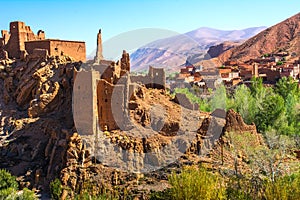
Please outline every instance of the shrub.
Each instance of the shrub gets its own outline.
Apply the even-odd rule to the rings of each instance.
[[[264,199],[269,200],[273,199],[290,200],[296,200],[300,198],[300,191],[299,187],[300,185],[300,174],[298,173],[297,173],[290,176],[281,177],[277,179],[273,182],[269,181],[265,183],[265,186]]]
[[[0,169],[0,191],[3,190],[10,188],[15,189],[13,190],[17,190],[18,188],[18,184],[15,177],[10,174],[9,172],[4,169]]]
[[[232,187],[228,187],[226,190],[227,198],[225,199],[232,200],[250,200],[252,199],[249,194],[244,191],[243,191],[240,189]]]
[[[207,172],[207,170],[201,167],[198,169],[191,167],[189,167],[182,170],[183,171],[179,174],[174,173],[170,176],[169,181],[172,187],[170,190],[170,194],[172,199],[179,200],[188,200],[201,199],[205,200],[212,199],[224,199],[225,195],[225,190],[218,176],[211,173]]]
[[[50,187],[51,195],[52,199],[60,199],[60,197],[62,193],[62,185],[59,179],[57,178],[50,183]]]
[[[10,173],[3,169],[0,169],[0,199],[3,200],[34,200],[38,199],[34,192],[26,188],[24,188],[19,194],[18,191],[18,184],[15,177],[10,174]]]
[[[17,198],[17,200],[36,200],[38,199],[35,193],[32,191],[26,188],[25,187],[22,191],[22,192]]]
[[[228,184],[227,182],[226,195],[228,200],[244,200],[261,199],[262,187],[262,181],[258,178],[256,178],[252,176],[251,179],[244,177],[239,177],[233,176],[235,177],[229,177]]]
[[[8,188],[0,190],[0,198],[1,200],[10,199],[16,199],[17,196],[16,189],[12,188]]]
[[[116,198],[109,195],[104,194],[100,195],[92,195],[87,192],[86,192],[82,194],[76,195],[74,199],[77,200],[116,200],[120,198]]]
[[[159,191],[151,192],[150,196],[150,200],[172,200],[172,197],[170,189],[167,189],[163,191]]]

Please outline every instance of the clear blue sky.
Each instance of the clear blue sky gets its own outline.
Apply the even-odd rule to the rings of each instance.
[[[23,21],[30,26],[35,33],[40,29],[45,30],[47,38],[56,38],[70,40],[81,40],[86,41],[88,55],[96,46],[96,34],[101,27],[104,41],[124,32],[142,28],[158,28],[167,29],[181,33],[187,32],[202,27],[208,27],[225,30],[240,29],[257,26],[271,26],[291,16],[300,12],[299,0],[211,0],[207,1],[199,0],[154,0],[150,1],[134,0],[113,0],[107,1],[97,0],[74,1],[68,0],[38,1],[30,0],[26,1],[20,0],[16,1],[12,0],[0,1],[1,5],[0,18],[0,29],[8,29],[9,21]]]

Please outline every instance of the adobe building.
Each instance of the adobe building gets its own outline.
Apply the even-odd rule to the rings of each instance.
[[[29,41],[25,42],[25,49],[29,55],[33,53],[35,49],[44,49],[48,51],[48,55],[51,56],[56,56],[67,55],[71,57],[75,60],[77,61],[81,61],[85,62],[86,60],[86,55],[85,42],[75,41],[71,41],[52,39],[47,39],[43,40]]]
[[[52,39],[45,39],[45,32],[40,29],[35,35],[29,26],[26,26],[24,22],[16,21],[10,23],[10,28],[9,33],[6,29],[1,31],[2,38],[0,38],[0,57],[5,59],[8,58],[23,59],[27,54],[32,55],[35,49],[42,49],[47,51],[48,56],[68,55],[77,61],[86,61],[86,51],[85,42],[75,41],[71,41]]]

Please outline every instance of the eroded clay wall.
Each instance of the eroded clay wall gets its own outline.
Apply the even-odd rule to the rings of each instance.
[[[48,40],[43,40],[39,41],[35,41],[25,42],[25,48],[28,54],[32,54],[34,51],[34,49],[44,49],[48,50],[49,53],[50,49],[50,41]]]
[[[56,40],[50,40],[50,49],[49,54],[52,55],[67,55],[72,57],[77,61],[81,61],[85,62],[86,60],[86,51],[85,42],[70,41]]]
[[[135,76],[131,75],[130,78],[131,82],[134,83],[140,83],[145,85],[151,83],[152,80],[151,79],[149,76],[142,76],[144,75]]]

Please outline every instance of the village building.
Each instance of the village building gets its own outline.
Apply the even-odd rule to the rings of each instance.
[[[177,87],[182,88],[187,88],[185,87],[196,85],[203,88],[210,88],[215,89],[216,84],[223,83],[225,86],[230,87],[240,84],[246,83],[247,85],[253,77],[257,77],[262,78],[264,83],[271,84],[275,84],[280,78],[285,77],[291,77],[295,80],[299,80],[299,75],[300,57],[297,61],[294,58],[292,62],[287,62],[286,60],[290,54],[286,52],[281,52],[276,54],[266,54],[266,57],[264,56],[255,59],[251,59],[245,62],[241,62],[237,60],[230,60],[225,62],[221,67],[217,67],[214,72],[206,70],[198,70],[191,65],[186,66],[180,69],[180,72],[176,78],[174,83],[171,84],[170,87],[172,91]]]
[[[236,67],[220,67],[218,70],[220,76],[224,84],[224,85],[228,86],[232,86],[237,84],[242,81],[241,80],[239,73],[239,69]]]

